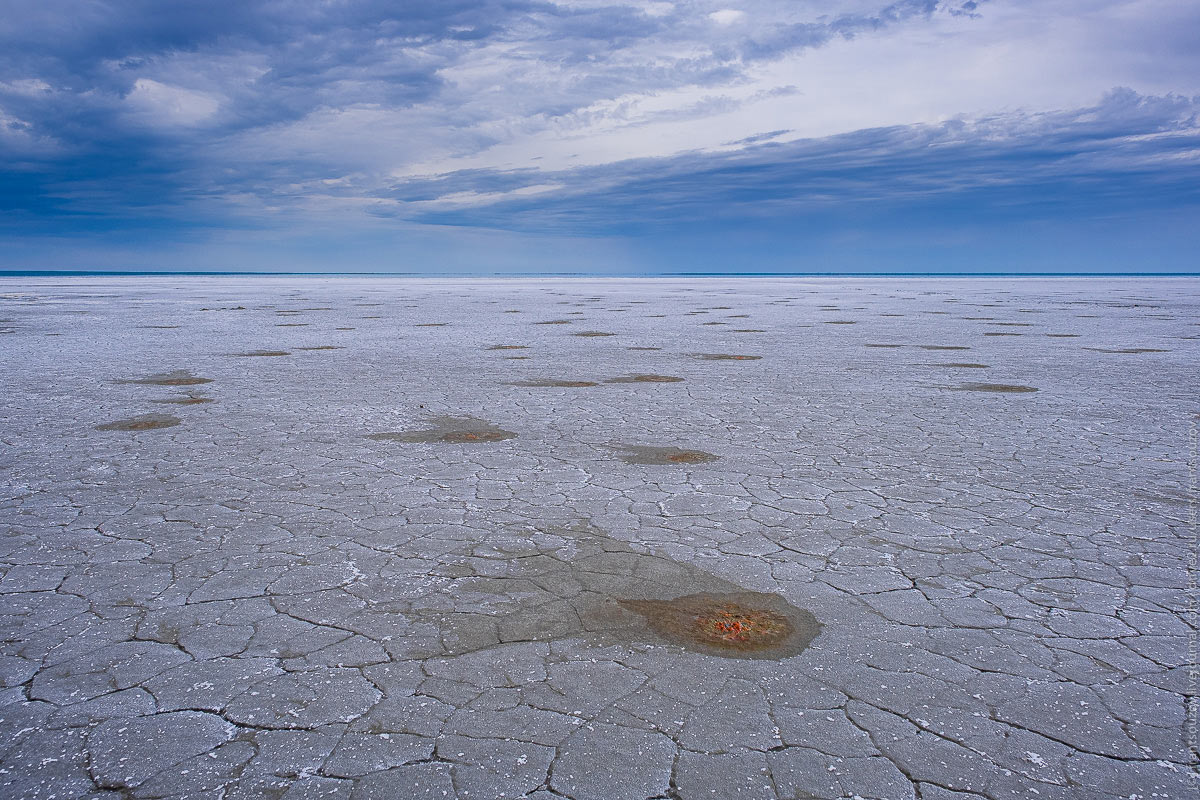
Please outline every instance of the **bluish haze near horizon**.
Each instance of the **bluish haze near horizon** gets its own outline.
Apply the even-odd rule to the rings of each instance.
[[[5,0],[0,28],[0,269],[391,271],[428,273],[953,272],[1196,272],[1200,219],[1200,4],[1166,0],[781,0],[719,1],[521,0],[204,2]]]

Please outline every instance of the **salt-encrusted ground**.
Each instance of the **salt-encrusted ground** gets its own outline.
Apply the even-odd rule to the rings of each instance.
[[[0,626],[0,796],[8,798],[689,798],[1195,798],[1196,741],[1184,695],[1195,695],[1196,618],[1187,587],[1196,552],[1194,479],[1200,298],[1195,280],[973,280],[433,281],[283,278],[0,279]],[[751,634],[723,640],[704,613],[743,620]]]

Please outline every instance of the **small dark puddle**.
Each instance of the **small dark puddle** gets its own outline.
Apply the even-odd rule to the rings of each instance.
[[[170,415],[148,414],[96,426],[95,430],[106,431],[142,431],[158,429],[176,426],[182,423],[180,419]]]
[[[667,383],[682,382],[684,379],[680,377],[654,374],[638,374],[608,379],[604,383]]]
[[[1026,393],[1039,391],[1034,387],[1019,385],[997,384],[987,383],[968,383],[953,388],[963,391],[992,392],[995,393]]]
[[[689,450],[672,447],[640,446],[633,445],[624,445],[620,447],[627,453],[620,458],[626,463],[644,465],[700,464],[716,461],[719,457],[713,454],[697,450]]]
[[[436,427],[424,430],[401,432],[383,432],[369,435],[365,438],[377,441],[396,441],[408,443],[453,443],[457,444],[498,442],[514,438],[518,435],[482,420],[471,418],[440,417],[432,420]]]
[[[189,370],[176,370],[171,372],[150,375],[139,379],[128,379],[115,381],[121,384],[159,385],[164,386],[186,386],[203,384],[212,382],[212,379],[194,376]]]

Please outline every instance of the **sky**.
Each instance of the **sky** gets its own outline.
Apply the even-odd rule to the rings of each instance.
[[[1197,272],[1200,247],[1200,3],[1189,0],[409,0],[0,0],[0,270],[376,271],[427,274],[509,274]]]

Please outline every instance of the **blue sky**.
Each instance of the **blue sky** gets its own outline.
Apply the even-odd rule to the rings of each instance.
[[[315,0],[164,2],[157,0],[7,0],[0,22],[0,269],[263,270],[501,273],[1196,271],[1200,236],[1200,3],[1177,0],[677,0],[441,0],[434,2]]]

